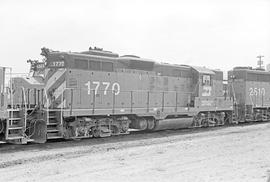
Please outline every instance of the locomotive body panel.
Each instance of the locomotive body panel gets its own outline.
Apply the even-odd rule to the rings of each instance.
[[[118,114],[156,115],[156,113],[175,113],[188,114],[208,110],[231,110],[232,101],[223,97],[223,76],[221,71],[214,71],[201,67],[196,67],[162,64],[155,63],[149,60],[127,56],[123,57],[106,57],[74,53],[63,53],[57,52],[48,56],[46,76],[45,79],[46,85],[45,89],[50,99],[50,107],[60,109],[64,111],[64,116],[109,115]],[[60,72],[65,69],[64,73]]]
[[[123,72],[125,71],[117,72],[88,71],[72,69],[68,71],[67,78],[67,88],[65,92],[66,101],[68,108],[72,108],[73,112],[81,109],[88,110],[88,113],[97,115],[104,114],[122,114],[127,113],[131,114],[154,113],[158,111],[175,112],[182,107],[182,109],[187,108],[190,98],[190,87],[185,85],[187,79],[169,77],[157,76],[152,73],[147,74],[146,73]],[[191,82],[191,78],[187,81]]]
[[[245,82],[245,87],[246,99],[246,105],[251,105],[257,107],[270,106],[270,79],[269,82],[248,81]]]
[[[262,106],[269,107],[270,105],[270,73],[265,71],[257,70],[244,69],[241,69],[237,70],[229,71],[228,75],[231,80],[230,79],[230,84],[232,85],[235,95],[237,103],[243,105],[249,105],[255,107],[264,107]]]
[[[38,104],[42,104],[43,100],[43,98],[42,100],[43,94],[44,82],[38,78],[37,79],[34,77],[13,77],[12,80],[14,86],[13,87],[13,105],[25,105],[25,104],[30,106],[31,105],[33,106]]]

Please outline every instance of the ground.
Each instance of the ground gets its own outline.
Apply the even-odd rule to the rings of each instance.
[[[68,181],[134,181],[184,181],[192,182],[225,181],[245,182],[250,181],[267,181],[270,173],[270,124],[262,124],[239,126],[215,129],[204,131],[201,129],[198,131],[179,131],[155,133],[145,135],[142,134],[118,137],[114,137],[108,140],[104,139],[86,140],[76,142],[72,141],[66,142],[57,142],[40,145],[31,145],[23,146],[19,152],[20,147],[4,146],[0,150],[0,181]],[[11,149],[4,149],[7,147]]]

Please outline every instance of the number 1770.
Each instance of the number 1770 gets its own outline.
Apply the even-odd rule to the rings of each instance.
[[[120,92],[120,84],[116,82],[111,84],[110,82],[106,82],[92,81],[94,82],[89,81],[84,85],[87,86],[88,94],[89,95],[91,94],[91,88],[93,88],[92,90],[94,90],[95,94],[95,96],[98,92],[99,91],[103,92],[104,95],[107,95],[108,91],[109,90],[110,90],[116,95],[118,95]]]

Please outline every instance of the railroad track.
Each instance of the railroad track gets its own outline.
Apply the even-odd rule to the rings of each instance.
[[[188,144],[194,140],[199,139],[204,139],[216,137],[226,136],[231,134],[240,135],[244,133],[253,132],[266,129],[270,127],[270,123],[262,122],[257,123],[248,123],[232,126],[225,126],[206,128],[187,129],[158,131],[149,133],[143,132],[133,132],[129,135],[125,135],[106,138],[100,138],[86,139],[75,141],[67,140],[69,141],[57,140],[42,144],[13,145],[7,145],[0,147],[0,154],[2,155],[0,159],[0,169],[1,169],[24,164],[38,163],[45,161],[57,159],[58,160],[67,160],[81,156],[107,152],[113,150],[121,150],[130,148],[154,145],[160,145],[173,143],[181,141]],[[249,128],[247,127],[251,125],[255,126]],[[263,125],[261,126],[256,126],[254,125]]]
[[[107,143],[111,143],[128,141],[141,140],[155,138],[159,138],[172,136],[177,135],[185,135],[199,133],[203,133],[211,131],[220,130],[225,128],[242,126],[243,127],[253,125],[265,124],[270,121],[262,121],[258,122],[249,122],[241,123],[233,125],[226,125],[213,127],[201,128],[195,128],[181,129],[173,130],[151,131],[153,132],[145,131],[131,131],[130,134],[124,135],[120,135],[103,138],[92,138],[76,140],[68,140],[60,139],[50,140],[46,143],[42,144],[33,143],[29,143],[25,145],[17,145],[5,143],[0,145],[0,153],[13,152],[22,151],[26,151],[35,149],[39,149],[47,150],[55,148],[70,147],[71,145],[75,147],[77,146],[92,145],[97,145]]]

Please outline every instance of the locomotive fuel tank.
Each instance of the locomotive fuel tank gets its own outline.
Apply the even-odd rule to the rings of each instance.
[[[193,121],[193,117],[185,117],[183,118],[170,118],[161,120],[157,120],[155,126],[154,131],[162,130],[173,129],[177,129],[188,128],[192,127]]]

